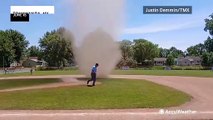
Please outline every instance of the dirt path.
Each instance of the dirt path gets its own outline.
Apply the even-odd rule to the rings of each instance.
[[[178,107],[167,108],[163,108],[163,112],[164,113],[166,111],[167,114],[163,114],[161,109],[135,109],[113,110],[71,110],[41,111],[0,111],[0,120],[14,120],[18,119],[25,120],[39,120],[43,119],[48,120],[63,120],[61,119],[68,120],[72,119],[75,120],[79,120],[83,119],[90,120],[98,119],[103,120],[110,120],[114,119],[119,120],[127,120],[132,119],[136,120],[147,119],[213,119],[213,78],[189,77],[165,76],[157,76],[135,75],[113,75],[109,77],[116,78],[141,79],[143,79],[174,88],[182,91],[189,94],[193,97],[192,101]],[[85,77],[81,75],[75,75],[73,76],[45,76],[47,78],[55,78],[70,77],[74,78]],[[2,78],[5,79],[14,79],[12,78]],[[40,77],[44,77],[42,76],[38,76],[36,78]],[[195,114],[191,113],[195,111]],[[159,110],[161,111],[159,114]],[[19,77],[22,78],[24,77]]]

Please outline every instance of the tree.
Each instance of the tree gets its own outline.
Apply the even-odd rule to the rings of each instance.
[[[205,19],[205,27],[204,29],[207,33],[207,30],[212,37],[213,35],[213,13],[209,16],[210,18],[211,19],[206,18],[208,19]]]
[[[10,62],[11,63],[14,61],[20,62],[20,61],[24,54],[24,50],[25,51],[28,44],[28,41],[26,40],[24,35],[19,32],[15,30],[13,30],[9,29],[11,30],[1,31],[0,32],[0,59],[2,62],[0,64],[1,68],[3,66],[8,67],[10,66]]]
[[[209,65],[213,67],[213,52],[210,52],[209,55]]]
[[[117,65],[119,67],[125,66],[134,67],[136,66],[136,61],[132,59],[134,58],[132,57],[133,55],[132,42],[128,40],[124,40],[120,42],[120,47],[122,55],[122,59],[120,61]]]
[[[123,59],[120,60],[120,61],[117,65],[118,68],[120,68],[124,66],[133,67],[133,68],[137,66],[137,63],[133,58],[129,58],[125,60]]]
[[[42,53],[42,56],[45,61],[49,63],[47,64],[50,66],[55,66],[59,67],[64,66],[68,63],[74,62],[73,61],[73,56],[71,40],[72,40],[71,33],[67,30],[64,28],[59,28],[59,29],[51,31],[52,32],[46,32],[44,36],[41,38],[39,42]]]
[[[166,65],[170,66],[174,65],[174,58],[171,54],[169,55],[168,56],[166,61]]]
[[[205,40],[204,44],[206,48],[207,52],[213,52],[213,13],[209,16],[210,18],[211,19],[206,18],[205,21],[205,27],[204,29],[207,33],[207,30],[212,37],[208,37],[206,41]]]
[[[206,51],[205,46],[205,45],[201,43],[194,46],[190,46],[192,47],[187,48],[187,51],[188,55],[193,56],[200,56]]]
[[[206,41],[204,43],[205,47],[208,53],[209,52],[213,52],[213,38],[212,40],[209,36]]]
[[[0,62],[1,60],[0,65],[2,67],[9,67],[10,63],[14,60],[15,56],[15,50],[13,48],[14,44],[10,41],[8,37],[4,31],[0,31]]]
[[[208,59],[208,53],[206,51],[202,56],[202,65],[204,66],[208,66],[208,62],[209,64]]]
[[[210,35],[204,43],[205,49],[206,47],[206,51],[202,56],[203,61],[202,59],[202,65],[207,66],[213,66],[213,15],[212,13],[209,17],[210,17],[210,19],[206,18],[208,19],[205,19],[205,26],[204,30],[207,32],[208,31],[209,33],[212,37],[211,39]]]
[[[132,48],[132,42],[128,40],[124,40],[120,42],[120,47],[122,54],[122,59],[127,60],[127,59],[132,57],[133,53]]]
[[[159,52],[158,45],[154,44],[151,42],[147,40],[143,39],[136,39],[135,41],[134,39],[133,51],[134,49],[134,54],[133,56],[135,60],[139,63],[143,64],[146,61],[144,60],[149,60],[153,61],[153,59],[159,55]]]
[[[167,58],[170,52],[169,49],[161,48],[159,48],[159,57],[162,57]]]
[[[184,52],[181,50],[176,49],[178,48],[172,47],[169,49],[171,55],[175,58],[179,57],[180,56],[184,56]]]
[[[13,46],[13,48],[12,48],[15,52],[15,58],[14,58],[17,62],[21,62],[20,61],[24,54],[24,52],[26,49],[29,43],[26,39],[24,35],[21,33],[15,30],[9,29],[10,30],[6,30],[5,33],[9,41],[12,42]]]
[[[37,57],[41,59],[41,51],[39,47],[35,46],[32,46],[28,48],[27,51],[27,56],[32,57]]]
[[[207,53],[209,52],[205,52],[202,56],[202,65],[205,66],[213,66],[213,52]]]

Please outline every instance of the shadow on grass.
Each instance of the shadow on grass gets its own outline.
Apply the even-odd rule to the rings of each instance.
[[[87,87],[93,87],[93,85],[87,85]]]

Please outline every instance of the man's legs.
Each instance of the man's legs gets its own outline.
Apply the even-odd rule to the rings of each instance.
[[[96,78],[96,73],[93,73],[93,86],[95,86]]]
[[[89,83],[89,82],[93,80],[93,74],[91,72],[91,80],[90,78],[87,82],[88,85]]]

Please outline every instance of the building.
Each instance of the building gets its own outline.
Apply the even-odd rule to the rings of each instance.
[[[178,64],[176,65],[183,66],[190,66],[197,65],[201,65],[202,61],[203,60],[199,57],[192,56],[189,56],[185,57],[181,57],[177,58],[176,63]]]
[[[154,65],[158,66],[162,66],[167,64],[166,63],[167,58],[154,58]]]
[[[23,64],[16,62],[18,61],[13,61],[10,65],[10,67],[17,67],[22,65]]]
[[[48,63],[43,60],[38,60],[38,57],[30,57],[24,61],[23,60],[23,64],[21,64],[25,67],[31,67],[42,66],[46,66],[47,64]]]

